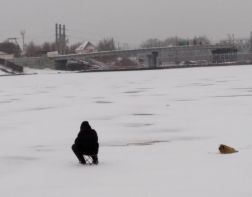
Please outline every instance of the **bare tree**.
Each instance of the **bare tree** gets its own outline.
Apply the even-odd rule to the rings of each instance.
[[[211,43],[209,39],[205,36],[197,36],[192,39],[192,44],[195,45],[209,45]]]
[[[36,57],[41,55],[42,54],[41,50],[42,52],[42,47],[38,45],[36,45],[32,40],[31,42],[27,44],[26,48],[26,52],[25,55],[29,57]]]
[[[163,41],[164,45],[167,46],[184,46],[189,45],[190,41],[190,39],[182,38],[176,36],[174,37],[169,37]]]
[[[52,51],[56,51],[57,49],[56,44],[54,43],[47,42],[43,43],[41,47],[43,53],[44,52],[46,53]]]
[[[187,39],[176,37],[170,37],[164,40],[160,40],[155,38],[149,39],[143,42],[140,47],[143,48],[159,47],[172,46],[184,46],[189,44],[189,39]]]
[[[78,43],[71,44],[71,45],[66,47],[66,53],[70,54],[69,53],[71,54],[75,53],[75,49],[79,47],[82,43],[80,42],[76,42]]]
[[[97,46],[97,50],[100,51],[109,51],[116,50],[115,42],[113,38],[106,38],[108,39],[104,39],[100,41],[99,42]]]
[[[10,54],[14,54],[16,57],[20,56],[21,52],[21,50],[19,46],[20,45],[17,45],[11,42],[2,42],[4,43],[0,43],[0,51]]]
[[[150,38],[152,39],[149,39],[143,42],[140,46],[142,48],[149,48],[158,47],[162,47],[163,46],[163,42],[161,40],[154,38]]]

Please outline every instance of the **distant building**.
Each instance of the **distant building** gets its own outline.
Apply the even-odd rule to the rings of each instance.
[[[4,52],[0,51],[0,59],[5,59],[6,60],[13,59],[14,58],[14,54],[8,54]]]
[[[97,50],[95,46],[95,44],[94,46],[91,42],[87,41],[83,43],[82,43],[79,47],[75,49],[75,53],[79,54],[83,54],[88,53],[97,52]]]

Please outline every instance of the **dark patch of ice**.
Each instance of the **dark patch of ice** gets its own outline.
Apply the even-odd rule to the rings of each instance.
[[[160,143],[171,143],[175,141],[190,141],[199,140],[210,139],[207,137],[197,137],[189,136],[191,137],[183,136],[185,137],[180,137],[168,139],[162,140],[146,140],[130,142],[123,143],[115,143],[101,144],[101,146],[110,147],[120,147],[137,146],[147,146],[154,145]]]
[[[4,104],[11,103],[14,101],[8,100],[3,100],[5,101],[0,101],[0,104]]]
[[[227,95],[219,96],[215,96],[213,97],[221,98],[225,98],[229,97],[233,98],[238,97],[251,97],[252,95],[252,94],[242,94],[240,95]]]
[[[65,96],[64,98],[70,99],[75,98],[77,97],[75,96]]]
[[[208,83],[194,83],[190,85],[195,86],[212,86],[216,84]]]
[[[231,82],[228,80],[218,80],[214,82],[218,83],[222,83]]]
[[[135,90],[131,91],[126,91],[123,93],[128,94],[136,94],[144,92],[145,91],[138,90]]]
[[[188,84],[175,86],[177,88],[192,87],[196,87],[194,86],[199,87],[204,86],[202,87],[207,86],[212,86],[217,84],[211,83],[192,83]]]
[[[134,128],[142,127],[146,127],[154,125],[151,123],[128,123],[126,124],[125,125],[125,126],[130,127],[136,127]]]
[[[149,113],[134,113],[133,116],[153,116],[155,114]]]
[[[175,101],[183,102],[190,101],[194,101],[194,99],[176,99]]]
[[[10,97],[14,95],[9,94],[5,94],[0,97]]]
[[[102,104],[110,104],[114,102],[110,101],[95,101],[95,103]]]
[[[52,152],[53,150],[54,149],[46,148],[37,148],[36,151],[39,152]]]
[[[133,142],[122,144],[124,143],[120,144],[111,144],[105,145],[103,146],[116,147],[120,147],[135,146],[148,146],[153,145],[159,143],[167,143],[171,141],[168,140],[151,140],[147,141],[137,142]]]
[[[51,152],[53,149],[47,146],[43,145],[35,145],[37,146],[32,146],[31,148],[36,150],[34,151],[41,152]]]
[[[44,88],[49,89],[56,89],[58,87],[54,86],[47,86]]]
[[[247,92],[252,92],[252,88],[248,87],[249,88],[230,88],[232,89],[239,90],[243,90]]]
[[[28,111],[39,111],[51,109],[56,108],[53,106],[47,106],[43,107],[37,107],[28,109]]]
[[[137,88],[140,90],[151,90],[155,88],[146,87]]]
[[[21,100],[19,99],[15,99],[17,98],[13,99],[15,98],[1,101],[0,102],[2,104],[10,103]]]
[[[33,161],[39,159],[35,157],[23,156],[3,156],[5,157],[0,157],[0,159],[6,160],[17,161]]]
[[[159,143],[166,143],[171,141],[165,140],[154,140],[152,141],[138,142],[129,143],[124,146],[144,146],[153,145]]]
[[[33,93],[26,93],[22,95],[28,96],[33,95],[35,95]]]
[[[210,139],[210,137],[205,137],[191,136],[184,136],[180,137],[173,138],[170,140],[171,142],[174,141],[192,141],[199,140]]]

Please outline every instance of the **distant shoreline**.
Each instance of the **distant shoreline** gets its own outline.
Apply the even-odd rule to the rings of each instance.
[[[116,69],[98,70],[87,70],[83,71],[67,72],[68,73],[64,72],[61,73],[61,69],[57,71],[59,72],[54,74],[61,74],[80,73],[85,73],[104,72],[114,72],[139,71],[158,70],[174,69],[193,68],[212,67],[216,67],[233,66],[237,66],[252,65],[252,63],[243,63],[239,64],[235,63],[229,63],[227,64],[217,64],[199,65],[179,65],[162,67],[152,68],[139,68],[121,69]],[[33,75],[38,75],[39,73],[23,73],[19,74],[12,74],[0,75],[0,77],[16,76]]]
[[[117,69],[99,70],[93,70],[79,71],[76,73],[81,73],[98,72],[115,72],[132,71],[136,71],[153,70],[158,70],[175,69],[189,68],[206,67],[216,67],[233,66],[239,66],[248,65],[252,65],[252,63],[243,63],[239,64],[235,63],[229,63],[227,64],[217,64],[199,65],[182,65],[168,66],[164,67],[148,68],[141,68],[121,69]]]

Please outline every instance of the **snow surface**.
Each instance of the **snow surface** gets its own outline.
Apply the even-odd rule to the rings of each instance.
[[[48,68],[42,69],[37,69],[26,67],[24,67],[24,74],[54,74],[69,73],[75,73],[72,71],[68,71],[56,70]]]
[[[10,71],[11,71],[11,70],[7,68],[0,64],[0,76],[7,75],[9,75],[9,73],[5,72],[5,70]]]
[[[113,197],[126,197],[133,196],[152,197],[156,196],[187,197],[252,197],[252,191],[252,139],[252,66],[197,68],[167,70],[124,72],[53,74],[0,77],[0,196],[7,197],[80,197],[86,196]],[[71,146],[78,132],[80,124],[83,120],[88,120],[98,133],[101,147],[99,157],[101,163],[97,166],[81,166],[71,151]],[[235,147],[240,153],[228,155],[222,155],[218,153],[218,146],[222,143]]]
[[[1,69],[0,71],[0,75],[6,75],[6,72],[3,72]]]
[[[70,73],[76,73],[72,71],[68,71],[56,70],[47,68],[45,69],[35,69],[27,67],[24,67],[24,71],[23,74],[55,74]],[[7,73],[2,70],[1,71],[1,67],[9,71],[10,72],[12,72],[12,70],[7,68],[0,65],[0,76],[5,75],[3,76],[8,75],[16,75],[14,74]]]

